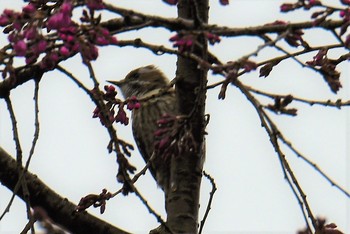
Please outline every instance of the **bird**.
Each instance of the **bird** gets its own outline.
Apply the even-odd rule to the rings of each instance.
[[[140,67],[129,72],[124,79],[117,81],[107,81],[110,83],[117,86],[120,90],[125,99],[135,97],[139,100],[141,100],[140,108],[134,109],[133,108],[131,116],[132,122],[132,130],[135,141],[141,155],[146,163],[152,158],[149,168],[152,175],[161,189],[165,192],[169,189],[170,181],[170,171],[169,160],[167,160],[161,155],[157,155],[155,148],[156,142],[157,140],[155,134],[159,126],[159,121],[164,115],[176,116],[178,113],[178,108],[176,100],[175,91],[170,85],[169,81],[160,69],[153,65],[149,65]]]

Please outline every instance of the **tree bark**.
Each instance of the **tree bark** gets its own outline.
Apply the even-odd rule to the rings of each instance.
[[[200,69],[197,63],[184,57],[178,56],[177,65],[177,70],[176,93],[180,114],[188,117],[186,128],[179,139],[186,139],[180,145],[181,149],[180,154],[172,159],[171,168],[171,185],[169,193],[166,199],[167,215],[167,224],[174,233],[198,233],[198,217],[200,189],[203,165],[205,154],[204,146],[205,142],[204,136],[205,132],[205,107],[207,76],[207,71]],[[208,0],[180,0],[178,4],[178,16],[182,18],[192,20],[199,29],[202,23],[207,23],[208,19]],[[193,52],[205,61],[207,57],[207,47],[204,35],[195,35],[195,41],[200,44],[193,47]]]
[[[15,194],[23,200],[29,200],[31,207],[40,207],[45,210],[50,219],[56,224],[75,234],[84,234],[88,233],[101,234],[124,234],[128,233],[85,212],[79,213],[75,213],[76,205],[68,201],[68,199],[60,196],[46,185],[35,175],[25,171],[25,176],[21,179],[26,181],[29,193],[30,194],[25,196],[21,187]],[[22,167],[18,168],[17,162],[6,152],[0,147],[0,180],[2,184],[12,191],[13,191],[19,179],[20,175],[24,170]]]

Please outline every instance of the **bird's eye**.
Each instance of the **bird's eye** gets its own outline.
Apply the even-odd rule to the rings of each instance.
[[[137,72],[136,72],[132,74],[131,74],[129,78],[132,79],[136,79],[141,75]]]

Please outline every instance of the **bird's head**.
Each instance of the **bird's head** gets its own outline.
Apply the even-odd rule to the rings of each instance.
[[[124,79],[117,81],[107,81],[119,87],[124,97],[128,98],[132,96],[136,96],[137,98],[141,98],[156,93],[160,90],[167,87],[169,84],[168,80],[160,70],[153,65],[149,65],[147,66],[141,67],[131,71]]]

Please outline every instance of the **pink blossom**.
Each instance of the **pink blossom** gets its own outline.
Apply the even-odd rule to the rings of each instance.
[[[98,49],[95,45],[91,45],[90,44],[89,49],[86,49],[83,54],[84,58],[91,61],[92,60],[96,60],[98,56]]]
[[[190,35],[182,35],[176,34],[169,39],[170,41],[174,41],[173,47],[178,47],[180,52],[189,51],[191,49],[194,42],[192,41],[194,40],[193,35],[189,34]]]
[[[80,44],[78,43],[74,43],[71,49],[73,51],[71,52],[75,52],[74,53],[79,51],[80,47]]]
[[[22,27],[22,24],[18,22],[15,21],[12,26],[13,26],[13,28],[19,31]]]
[[[12,32],[12,33],[9,34],[8,39],[9,42],[15,42],[16,40],[16,34]]]
[[[87,0],[87,4],[86,2],[87,7],[91,10],[99,10],[104,8],[103,1],[101,0]]]
[[[110,37],[110,44],[117,44],[118,42],[117,38],[115,37]]]
[[[24,7],[23,8],[23,12],[27,14],[31,14],[35,12],[36,11],[36,7],[32,4],[30,3]]]
[[[344,9],[346,10],[341,10],[339,14],[340,16],[341,17],[346,19],[350,17],[350,9]]]
[[[131,110],[135,109],[139,109],[141,106],[141,105],[137,99],[136,96],[132,96],[127,104],[127,109]]]
[[[37,31],[35,27],[31,27],[29,28],[24,30],[23,35],[24,33],[24,37],[28,40],[31,40],[36,38],[37,36]]]
[[[156,146],[157,149],[159,150],[163,150],[170,142],[170,138],[171,137],[167,136],[163,138],[162,138]]]
[[[258,67],[256,63],[252,61],[248,60],[244,62],[244,70],[248,72],[249,72],[256,69]]]
[[[284,3],[286,4],[282,4],[280,7],[280,11],[283,12],[287,12],[293,10],[294,10],[295,7],[294,4]]]
[[[104,89],[106,92],[107,93],[114,93],[115,91],[115,87],[112,85],[106,85],[105,84]]]
[[[59,59],[57,52],[53,52],[46,54],[46,55],[42,60],[40,65],[42,69],[51,70],[55,68]]]
[[[3,12],[3,14],[7,16],[9,18],[15,17],[14,16],[15,14],[13,10],[9,9],[5,9]]]
[[[75,37],[72,35],[67,35],[66,40],[68,43],[73,42],[75,41]]]
[[[61,12],[59,12],[51,16],[47,22],[47,28],[48,30],[55,29],[59,29],[64,28],[70,26],[71,22],[71,18],[70,16],[65,14]]]
[[[169,4],[170,5],[176,5],[178,2],[178,0],[162,0],[165,2]]]
[[[27,46],[25,42],[23,41],[25,40],[20,40],[16,42],[13,46],[15,52],[17,56],[25,56],[27,51]]]
[[[309,0],[309,4],[312,5],[318,4],[320,2],[316,0]]]
[[[25,63],[28,64],[30,64],[35,63],[38,57],[39,56],[29,56],[31,57],[26,57],[25,59]]]
[[[221,5],[228,5],[229,4],[229,0],[221,0],[219,1]]]
[[[91,118],[96,118],[100,116],[100,109],[97,107],[96,107],[93,112],[93,117]]]
[[[55,29],[60,29],[65,28],[70,26],[72,21],[71,20],[71,16],[73,7],[72,7],[71,3],[66,2],[64,3],[63,3],[58,13],[55,14],[51,16],[47,22],[47,26],[48,30]]]
[[[101,28],[100,32],[101,34],[102,35],[106,37],[109,37],[110,35],[110,34],[109,30],[105,29],[106,28]]]
[[[0,26],[3,26],[1,27],[8,25],[10,22],[7,16],[5,15],[1,15],[0,18]]]
[[[34,50],[34,52],[38,53],[39,54],[45,51],[47,46],[47,42],[44,40],[40,40],[37,44]]]
[[[125,111],[124,111],[122,106],[120,107],[119,108],[117,115],[115,116],[115,120],[116,122],[120,122],[121,124],[128,125],[129,121],[128,117],[126,115]]]
[[[215,34],[211,33],[206,33],[206,36],[209,42],[209,43],[213,45],[213,44],[218,43],[221,41],[220,37]]]
[[[109,44],[109,40],[107,40],[107,38],[103,36],[97,36],[95,43],[98,45],[102,45],[100,46],[104,45],[108,45]]]
[[[115,99],[115,97],[117,94],[117,93],[114,86],[112,85],[105,85],[104,88],[105,92],[106,91],[104,95],[104,99],[107,100]]]
[[[69,49],[65,46],[61,46],[63,47],[60,47],[60,54],[65,57],[67,57],[70,53]]]
[[[71,3],[67,2],[66,2],[62,4],[60,8],[60,12],[66,15],[70,15],[71,13],[73,8]]]

